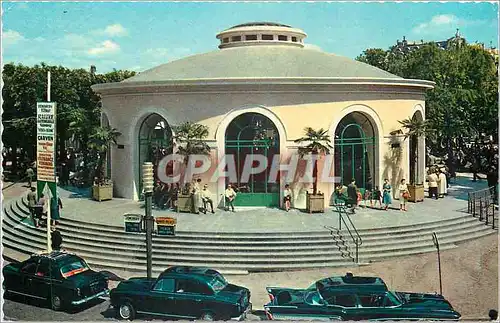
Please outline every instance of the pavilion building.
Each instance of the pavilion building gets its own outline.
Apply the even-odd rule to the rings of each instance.
[[[380,186],[387,177],[395,188],[402,178],[410,179],[415,171],[419,182],[424,182],[425,158],[425,143],[423,138],[405,140],[401,134],[401,124],[397,121],[409,118],[425,119],[425,91],[433,88],[433,81],[405,79],[361,62],[309,48],[305,44],[306,32],[283,24],[258,22],[234,26],[217,34],[219,49],[173,61],[145,71],[122,82],[94,85],[93,89],[102,95],[102,123],[111,125],[123,134],[118,139],[120,145],[112,147],[109,159],[108,175],[113,179],[115,196],[132,199],[141,198],[141,165],[146,161],[157,162],[172,146],[172,127],[188,121],[205,125],[209,130],[207,141],[211,148],[211,158],[216,161],[229,154],[235,155],[237,172],[241,173],[245,157],[252,154],[263,154],[271,160],[276,156],[286,163],[297,150],[298,144],[293,141],[304,135],[304,127],[327,129],[332,142],[334,161],[333,174],[346,186],[353,177],[360,188]],[[232,183],[241,189],[236,204],[243,206],[279,206],[285,182],[281,177],[277,183],[268,183],[271,165],[261,173],[251,176],[247,182]],[[304,207],[306,191],[311,189],[311,184],[291,182],[294,207]],[[220,202],[229,179],[221,179],[214,183],[208,182],[212,174],[200,175],[203,182],[208,183],[215,200]],[[335,183],[321,182],[317,188],[326,195],[325,204],[329,204]],[[417,156],[410,156],[410,146],[418,148]]]

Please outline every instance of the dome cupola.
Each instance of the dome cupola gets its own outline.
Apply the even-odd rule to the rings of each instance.
[[[220,40],[219,48],[221,49],[234,47],[266,45],[281,45],[297,47],[304,47],[303,39],[307,37],[306,33],[299,29],[286,25],[268,22],[254,22],[234,26],[217,34],[216,38]]]

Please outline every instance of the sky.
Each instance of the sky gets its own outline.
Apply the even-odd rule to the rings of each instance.
[[[407,40],[424,41],[444,40],[454,36],[457,27],[468,42],[479,42],[498,48],[498,4],[493,2],[474,3],[440,2],[423,3],[369,2],[360,3],[332,2],[248,2],[244,3],[224,2],[12,2],[2,1],[2,63],[20,63],[31,66],[41,62],[73,68],[88,68],[95,64],[98,73],[105,73],[117,69],[140,71],[177,59],[218,49],[219,41],[215,37],[217,33],[238,24],[259,21],[279,22],[301,29],[309,35],[304,41],[309,48],[354,58],[368,48],[380,48],[387,49],[405,36]]]

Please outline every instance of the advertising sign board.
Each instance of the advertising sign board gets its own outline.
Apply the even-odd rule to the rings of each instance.
[[[55,196],[56,176],[56,162],[55,158],[56,140],[56,103],[38,102],[37,105],[37,186],[42,189],[37,190],[40,192],[44,190],[46,183],[48,185],[54,196]]]

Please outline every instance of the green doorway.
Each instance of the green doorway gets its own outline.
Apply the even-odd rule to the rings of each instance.
[[[158,164],[164,157],[172,153],[173,149],[172,132],[170,127],[165,119],[161,116],[159,114],[153,113],[146,118],[141,125],[139,133],[138,144],[139,157],[138,155],[139,164],[137,165],[138,179],[137,188],[138,186],[138,195],[141,199],[142,187],[142,166],[144,162],[152,162],[154,169],[154,178],[156,183],[159,179],[158,174]]]
[[[340,177],[340,184],[347,186],[354,177],[357,187],[363,190],[367,189],[372,190],[377,183],[374,183],[375,175],[375,159],[377,143],[374,128],[367,116],[359,112],[354,112],[345,116],[338,125],[335,132],[334,148],[335,160],[335,176]]]
[[[235,118],[227,127],[225,135],[225,154],[234,156],[237,178],[237,183],[232,183],[236,188],[238,193],[235,204],[239,206],[261,206],[272,207],[279,206],[280,189],[279,178],[273,183],[269,183],[269,176],[271,169],[274,156],[279,155],[280,150],[279,139],[279,135],[276,127],[270,119],[263,115],[256,113],[244,113]],[[246,157],[258,154],[264,156],[267,160],[267,168],[262,172],[255,174],[251,174],[247,182],[242,182],[242,175]],[[226,178],[226,185],[229,184],[229,178]]]

